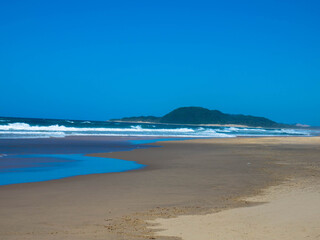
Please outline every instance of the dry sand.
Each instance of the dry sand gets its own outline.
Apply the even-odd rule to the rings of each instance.
[[[164,218],[171,220],[172,217],[181,216],[175,220],[191,217],[196,220],[200,214],[208,214],[199,217],[214,216],[213,211],[223,215],[230,226],[239,224],[231,211],[240,211],[243,216],[254,216],[255,212],[267,213],[270,205],[275,205],[284,212],[284,217],[288,212],[282,204],[289,199],[293,199],[293,204],[308,205],[319,196],[313,191],[291,195],[279,195],[275,194],[277,201],[262,205],[242,200],[246,197],[259,195],[270,186],[276,186],[290,179],[302,179],[310,186],[310,176],[315,181],[319,178],[320,137],[312,138],[249,138],[227,139],[206,139],[158,143],[161,147],[106,154],[95,154],[95,156],[117,158],[136,161],[148,165],[145,169],[122,173],[87,175],[45,182],[0,186],[0,240],[41,239],[41,240],[60,239],[80,240],[85,239],[167,239],[171,237],[161,236],[166,233],[153,230],[146,221]],[[300,214],[297,218],[301,222],[310,221],[308,217]],[[203,232],[212,232],[213,228],[205,224],[200,225],[205,227]],[[283,222],[292,219],[291,214],[283,218]],[[257,234],[264,234],[263,229],[257,228]],[[317,205],[310,214],[316,213]],[[300,213],[308,211],[303,208]],[[222,228],[221,235],[226,234]],[[167,220],[159,220],[163,224]],[[298,191],[304,191],[305,186]],[[170,227],[169,231],[176,229]]]
[[[168,236],[174,236],[179,237],[185,240],[228,240],[232,239],[243,240],[270,240],[274,239],[289,240],[303,240],[301,239],[315,240],[320,239],[320,190],[319,179],[313,182],[309,181],[306,185],[300,183],[306,181],[300,179],[282,185],[277,187],[271,187],[265,191],[263,195],[253,198],[242,199],[255,203],[262,203],[261,205],[231,209],[212,214],[180,216],[176,218],[164,219],[157,219],[149,223],[155,225],[154,230],[161,230],[155,235]]]

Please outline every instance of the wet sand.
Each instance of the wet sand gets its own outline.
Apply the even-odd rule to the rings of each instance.
[[[246,197],[259,195],[270,186],[276,186],[290,179],[308,179],[311,175],[314,179],[319,177],[320,137],[306,138],[277,138],[208,139],[155,143],[163,147],[144,149],[137,149],[127,152],[107,153],[92,154],[96,156],[115,158],[135,161],[147,165],[146,169],[119,173],[88,175],[44,182],[0,186],[0,239],[119,239],[169,239],[144,222],[161,218],[169,218],[182,215],[195,215],[212,213],[227,209],[248,206],[255,206],[259,203],[242,200]]]

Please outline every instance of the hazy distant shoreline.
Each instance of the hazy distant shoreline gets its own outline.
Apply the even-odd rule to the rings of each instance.
[[[116,120],[108,120],[105,122],[116,122],[123,123],[140,124],[138,123],[145,124],[150,124],[169,125],[180,125],[193,126],[197,126],[201,127],[202,126],[206,126],[211,127],[209,126],[216,127],[230,127],[249,128],[253,128],[262,129],[260,128],[269,129],[275,129],[275,127],[271,127],[251,126],[246,125],[230,124],[189,124],[169,123],[162,123],[156,122],[138,121],[134,121]],[[289,125],[291,126],[284,126],[280,128],[295,129],[320,129],[320,128],[316,127],[309,126],[307,125],[306,127],[293,125]]]
[[[170,123],[162,123],[156,122],[138,121],[134,121],[116,120],[107,120],[107,122],[111,122],[128,123],[136,124],[138,123],[147,124],[151,124],[168,125],[178,125],[195,126],[200,126],[198,127],[205,126],[209,126],[226,127],[238,127],[255,128],[263,128],[261,127],[251,127],[246,125],[228,124],[188,124]]]

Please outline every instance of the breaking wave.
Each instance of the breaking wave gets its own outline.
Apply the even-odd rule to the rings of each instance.
[[[310,131],[306,130],[292,129],[273,129],[253,128],[243,128],[231,127],[227,127],[229,128],[224,128],[217,131],[219,132],[228,133],[232,133],[240,136],[244,134],[247,136],[254,134],[264,135],[265,134],[268,136],[273,134],[277,135],[279,134],[298,135],[310,136]]]
[[[55,137],[78,136],[147,136],[182,137],[202,137],[221,138],[241,136],[309,136],[311,132],[307,130],[291,129],[275,129],[253,128],[229,127],[195,127],[179,125],[179,126],[174,125],[146,124],[135,125],[131,124],[122,125],[118,123],[102,122],[79,121],[63,120],[69,124],[62,124],[58,120],[53,122],[58,124],[49,124],[53,121],[50,119],[50,123],[46,122],[43,124],[31,124],[24,122],[4,122],[0,124],[0,138],[44,138]]]

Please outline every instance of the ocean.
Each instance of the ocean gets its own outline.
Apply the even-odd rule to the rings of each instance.
[[[130,123],[117,122],[97,121],[68,120],[52,119],[11,118],[4,117],[0,117],[0,138],[10,139],[25,138],[48,138],[52,137],[56,138],[60,138],[68,136],[140,136],[163,137],[207,137],[212,138],[246,136],[310,136],[317,133],[310,130],[304,129],[278,129],[255,128],[243,127],[227,127],[205,126],[178,125],[164,124]]]

